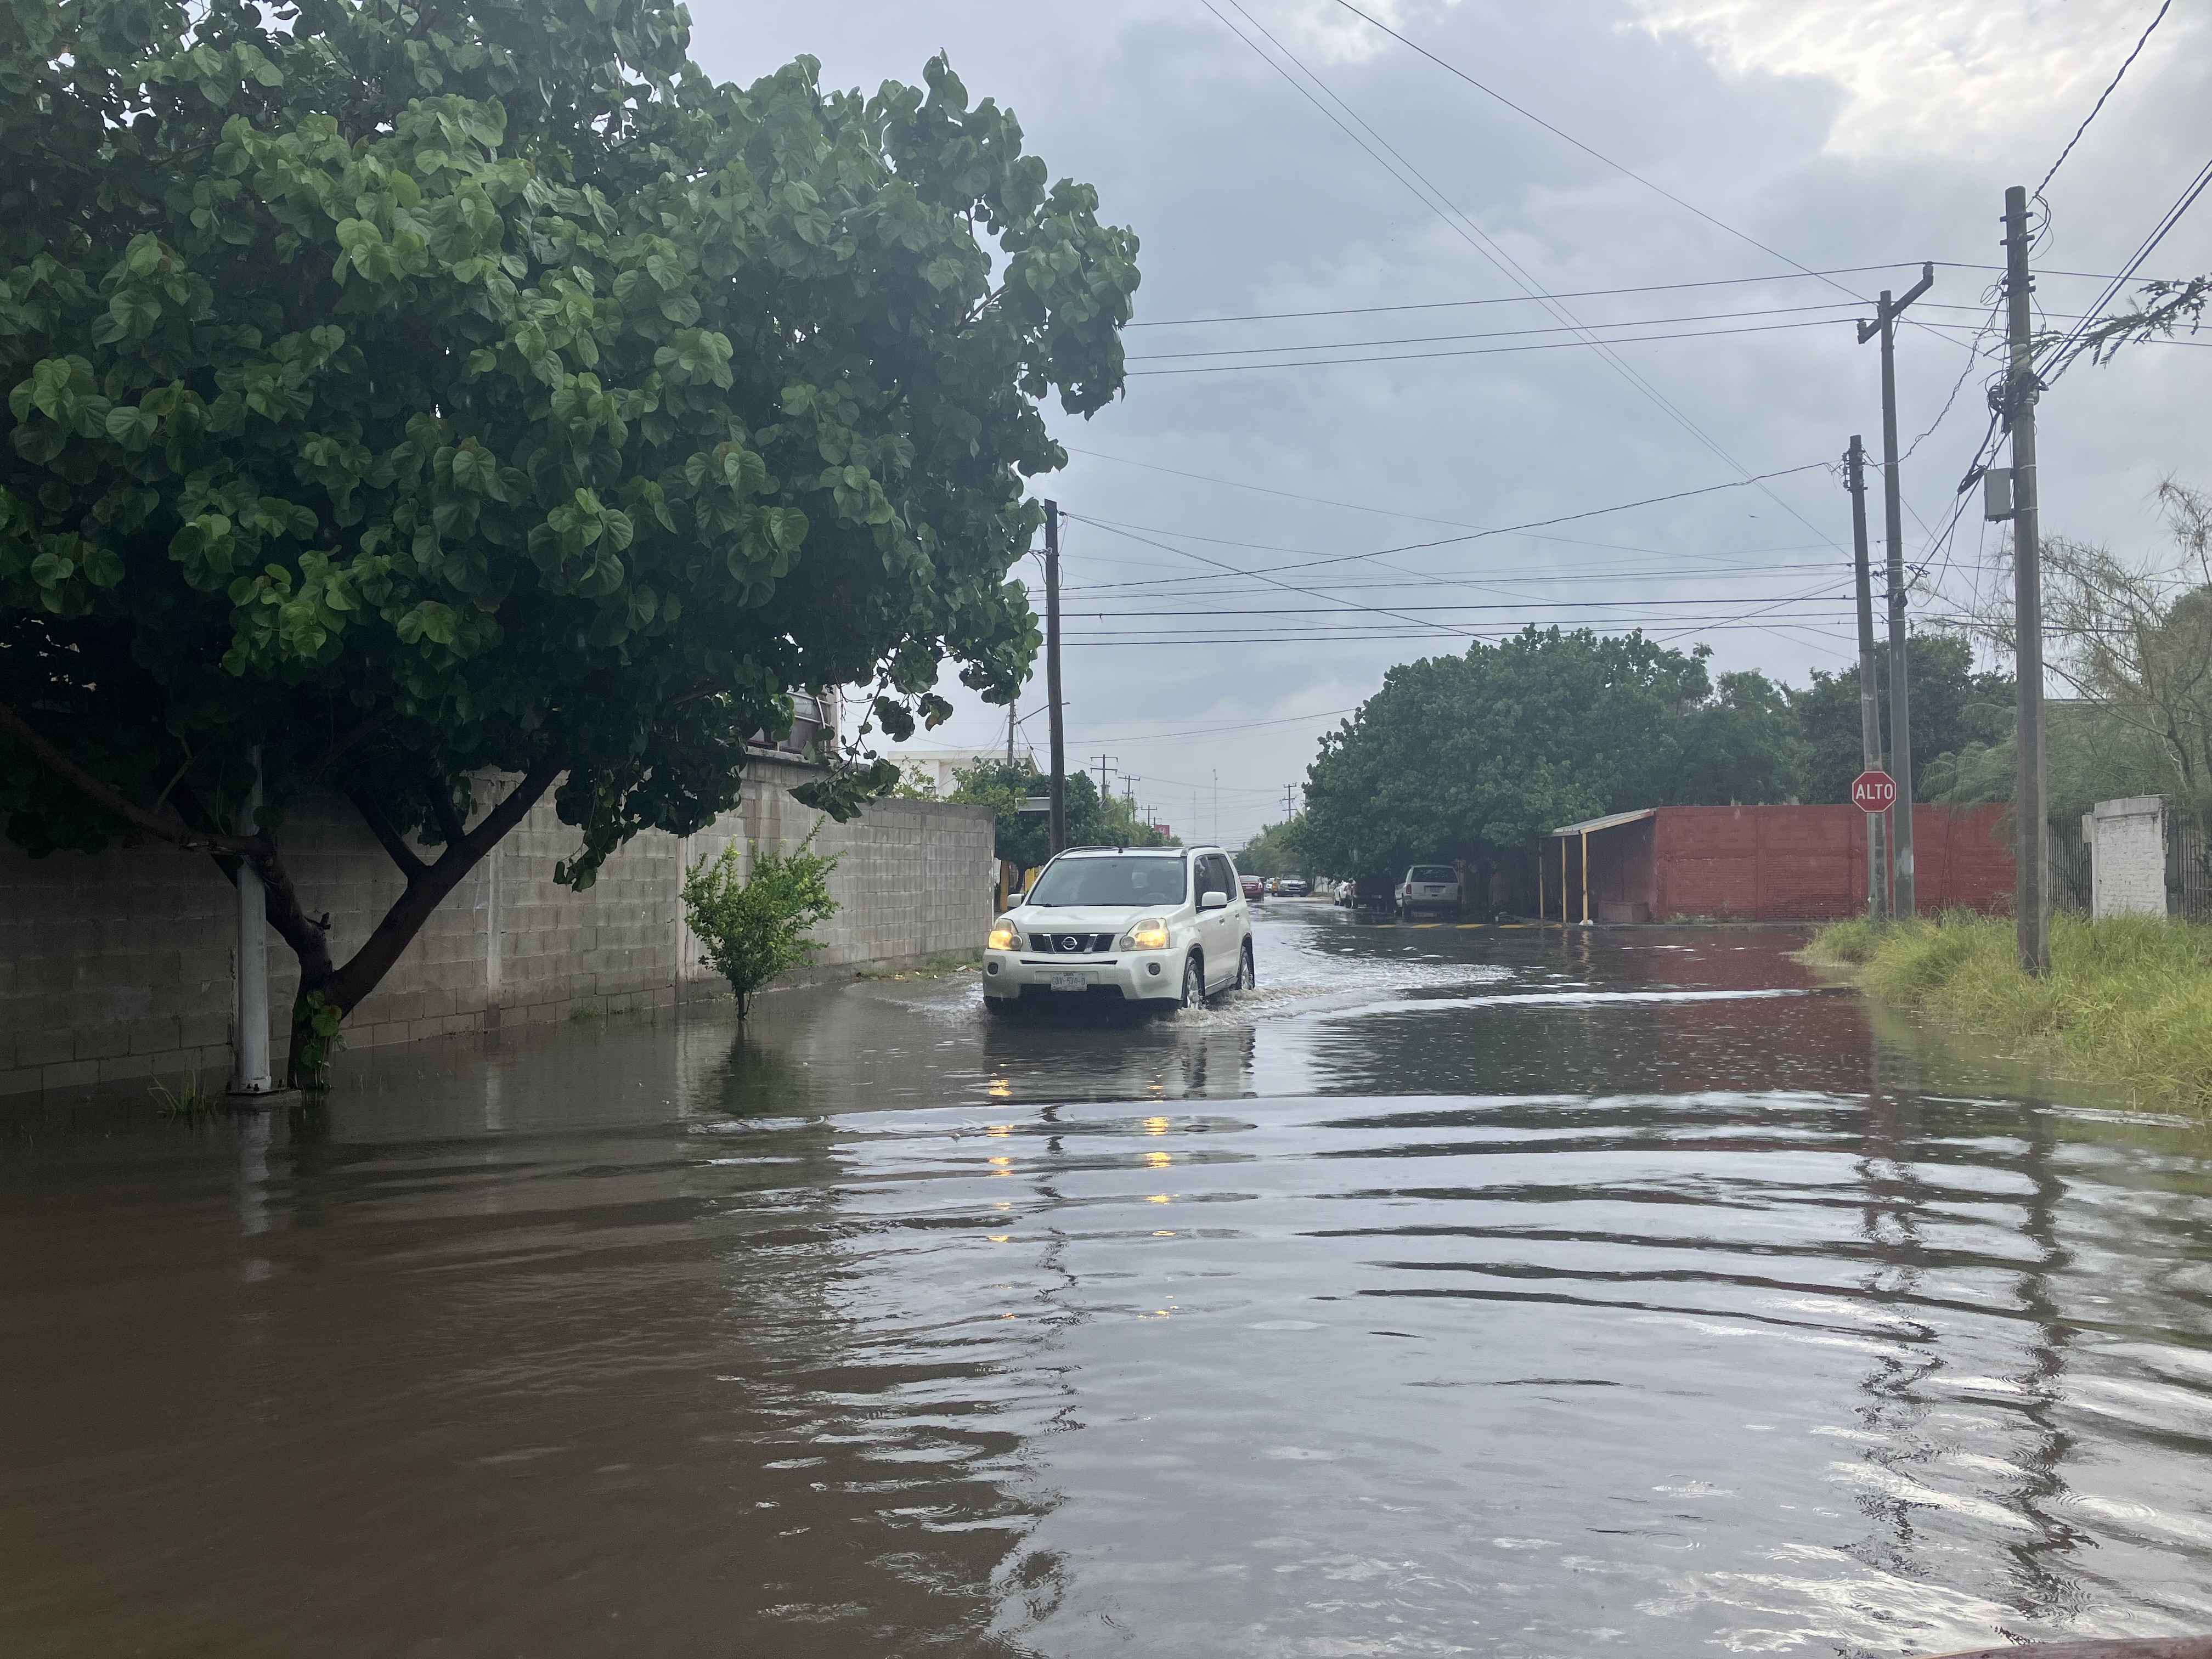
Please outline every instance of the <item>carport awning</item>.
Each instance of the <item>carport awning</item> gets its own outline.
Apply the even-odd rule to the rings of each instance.
[[[1656,808],[1620,812],[1558,828],[1548,833],[1554,837],[1588,834],[1653,817]]]

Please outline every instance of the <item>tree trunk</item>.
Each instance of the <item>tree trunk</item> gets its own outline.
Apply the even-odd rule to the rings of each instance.
[[[307,918],[288,879],[268,884],[269,921],[292,947],[300,966],[300,988],[292,1017],[285,1074],[289,1086],[317,1086],[323,1079],[304,1065],[304,1051],[314,1034],[307,1018],[307,998],[316,992],[344,1018],[374,992],[441,903],[538,801],[567,765],[565,756],[556,752],[543,760],[469,832],[448,841],[441,855],[431,864],[419,860],[383,824],[372,803],[356,803],[408,883],[363,945],[342,966],[331,963],[323,925]]]

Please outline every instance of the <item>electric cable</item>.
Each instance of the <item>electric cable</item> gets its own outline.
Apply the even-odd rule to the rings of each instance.
[[[2165,0],[2096,102],[2032,193],[2031,199],[2040,198],[2051,183],[2118,85],[2170,9],[2172,0]]]
[[[1266,28],[1245,11],[1239,0],[1225,0],[1308,79],[1347,113],[1396,160],[1411,180],[1419,180],[1419,189],[1392,168],[1317,99],[1240,30],[1235,29],[1214,6],[1212,0],[1200,0],[1204,6],[1297,88],[1374,159],[1427,205],[1511,280],[1532,295],[1542,291],[1531,275],[1468,215],[1440,191],[1347,103]],[[1626,380],[1705,447],[1748,479],[1751,471],[1738,461],[1606,343],[1591,337],[1591,348]],[[1764,490],[1775,503],[1797,520],[1816,536],[1824,532],[1771,490]],[[1579,320],[1556,302],[1545,303],[1561,321],[1580,327]]]
[[[1127,371],[1127,378],[1200,375],[1316,367],[1348,366],[1386,362],[1434,361],[1481,355],[1512,355],[1537,351],[1602,348],[1609,359],[1612,346],[1800,330],[1850,323],[1849,318],[1826,318],[1784,323],[1603,339],[1595,337],[1438,351],[1410,352],[1355,357],[1316,358]],[[1717,445],[1706,441],[1715,454],[1742,471],[1749,471]],[[1590,325],[1576,324],[1571,327],[1586,331]],[[1777,504],[1793,512],[1778,498]],[[1705,435],[1692,428],[1692,436]]]

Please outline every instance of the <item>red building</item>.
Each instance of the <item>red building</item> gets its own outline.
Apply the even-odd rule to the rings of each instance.
[[[1619,814],[1555,830],[1537,858],[1540,914],[1572,921],[1634,922],[1691,918],[1751,921],[1824,921],[1863,914],[1867,902],[1867,815],[1850,805],[1654,808]],[[1954,907],[1986,910],[2008,908],[2015,885],[2011,838],[1997,834],[2005,805],[1915,806],[1916,908],[1924,915]]]

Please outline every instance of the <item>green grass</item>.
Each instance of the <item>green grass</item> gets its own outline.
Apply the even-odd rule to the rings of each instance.
[[[182,1074],[173,1090],[157,1079],[150,1085],[149,1091],[161,1115],[194,1122],[212,1115],[226,1103],[224,1095],[210,1088],[197,1072]]]
[[[1834,924],[1817,931],[1806,953],[1810,960],[1844,966],[1874,995],[1976,1030],[2030,1040],[2078,1078],[2126,1085],[2142,1098],[2212,1110],[2212,927],[2139,916],[2094,922],[2068,912],[2053,916],[2051,933],[2052,971],[2047,978],[2031,977],[2018,967],[2013,921],[1960,912],[1882,929],[1860,920]]]

